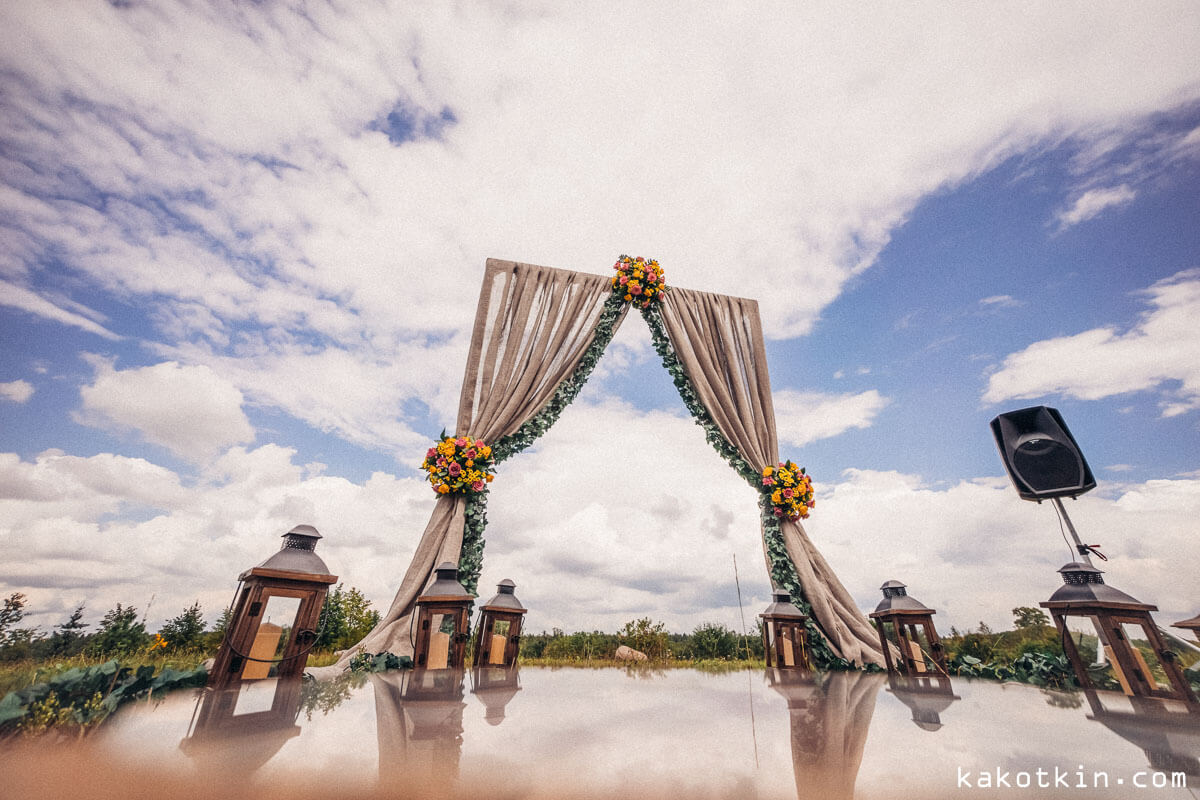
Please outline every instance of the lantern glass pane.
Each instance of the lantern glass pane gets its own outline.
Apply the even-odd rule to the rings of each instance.
[[[511,624],[509,620],[498,620],[494,623],[493,631],[488,654],[487,663],[494,665],[503,665],[505,652],[508,641],[508,637]]]
[[[789,625],[784,625],[780,633],[782,639],[783,665],[789,667],[796,666],[795,630],[793,626]]]
[[[264,609],[259,618],[259,624],[252,641],[245,666],[241,676],[242,680],[252,680],[276,676],[278,665],[277,659],[281,658],[286,650],[300,605],[300,598],[273,595],[268,598]]]
[[[449,653],[452,637],[455,631],[455,614],[435,613],[432,617],[428,659],[425,665],[430,669],[442,669],[449,666]]]
[[[1171,686],[1162,667],[1148,634],[1141,625],[1130,623],[1122,623],[1121,628],[1122,632],[1129,643],[1133,654],[1133,658],[1139,670],[1144,676],[1149,686],[1153,689],[1171,690]]]

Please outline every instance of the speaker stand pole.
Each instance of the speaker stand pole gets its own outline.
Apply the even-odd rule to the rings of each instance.
[[[1081,556],[1088,566],[1094,566],[1091,561],[1088,548],[1082,543],[1067,513],[1063,503],[1059,497],[1054,497],[1052,499],[1063,520],[1064,520],[1074,542],[1077,553]]]
[[[1052,500],[1065,523],[1075,544],[1077,553],[1081,556],[1088,566],[1093,566],[1088,549],[1081,541],[1060,498],[1055,496]],[[1097,647],[1096,664],[1105,664],[1107,659],[1104,650],[1109,644],[1108,638],[1102,627],[1096,624],[1095,628],[1099,642]]]

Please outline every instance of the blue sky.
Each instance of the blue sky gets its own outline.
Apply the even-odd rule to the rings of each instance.
[[[998,412],[1043,403],[1061,409],[1101,484],[1070,507],[1084,538],[1105,544],[1112,583],[1161,607],[1167,622],[1195,614],[1187,569],[1200,555],[1192,522],[1200,510],[1200,261],[1200,24],[1194,4],[1036,6],[1036,15],[920,4],[884,12],[824,7],[688,14],[659,5],[379,6],[364,9],[94,3],[64,9],[4,8],[0,28],[0,534],[8,565],[0,593],[26,592],[33,622],[53,626],[83,601],[92,620],[120,601],[162,620],[197,600],[215,617],[240,570],[265,558],[292,524],[316,524],[330,568],[386,607],[433,504],[416,470],[430,438],[452,424],[483,263],[490,256],[603,274],[624,251],[661,260],[669,283],[760,300],[783,452],[815,474],[819,507],[806,529],[866,611],[884,579],[901,578],[950,625],[1007,624],[1010,609],[1046,598],[1067,555],[1050,509],[1021,502],[1005,480],[987,425]],[[707,620],[740,625],[730,563],[736,554],[751,612],[768,599],[752,496],[705,446],[655,359],[641,321],[631,314],[582,397],[537,447],[505,465],[493,488],[483,584],[513,577],[536,628],[611,629],[644,614],[686,631]]]

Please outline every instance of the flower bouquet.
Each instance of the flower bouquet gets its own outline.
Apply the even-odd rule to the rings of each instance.
[[[494,463],[491,448],[482,441],[466,436],[445,436],[443,430],[443,437],[437,445],[428,450],[422,465],[435,492],[439,494],[457,493],[466,494],[482,492],[495,476],[490,470]]]
[[[811,480],[804,469],[789,460],[779,463],[777,467],[766,466],[762,472],[762,485],[764,493],[769,493],[774,516],[794,520],[807,518],[811,509],[816,505]]]
[[[657,260],[646,260],[641,257],[633,258],[622,254],[613,266],[617,273],[612,279],[612,290],[623,299],[642,309],[647,308],[660,297],[661,293],[666,289],[664,273]]]

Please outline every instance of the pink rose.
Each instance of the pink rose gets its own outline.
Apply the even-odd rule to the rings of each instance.
[[[466,446],[467,442],[466,438],[460,438],[455,439],[455,443],[457,447],[462,447]]]
[[[778,517],[782,517],[783,513],[781,509],[775,507],[774,512],[774,516]]]
[[[629,279],[627,275],[621,275],[619,282],[622,286],[623,285],[627,284]]]
[[[794,493],[793,489],[789,488],[784,488],[782,493],[784,498],[792,498]]]
[[[769,477],[764,477],[762,481],[762,486],[773,486],[775,483],[774,479]]]
[[[630,289],[630,293],[634,295],[638,295],[642,294],[642,286],[635,286]]]
[[[485,482],[481,480],[472,483],[472,489],[477,492],[482,491],[485,486]]]
[[[465,458],[469,460],[474,460],[477,456],[476,449],[472,448],[467,450],[465,454]]]
[[[436,458],[438,454],[436,448],[431,448],[427,451],[426,458],[428,459],[432,459]]]
[[[453,462],[449,465],[448,472],[450,476],[456,477],[461,474],[462,470],[460,466],[457,462]]]
[[[440,468],[444,469],[447,463],[445,458],[437,458],[436,465]]]

